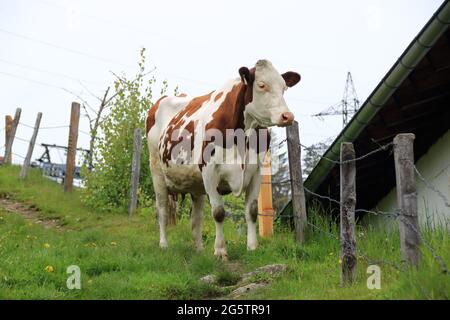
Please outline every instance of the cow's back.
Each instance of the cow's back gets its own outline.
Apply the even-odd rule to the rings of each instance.
[[[191,99],[184,95],[181,96],[164,96],[155,102],[148,112],[146,123],[146,132],[148,140],[149,145],[150,153],[156,155],[158,152],[158,145],[162,134],[167,127],[169,123],[177,113],[181,111],[188,103]]]

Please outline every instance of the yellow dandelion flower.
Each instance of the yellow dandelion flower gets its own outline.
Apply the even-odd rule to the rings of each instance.
[[[94,282],[90,279],[86,282],[88,282],[88,284],[92,284]]]
[[[113,241],[110,243],[112,246],[117,246],[117,242]]]
[[[54,267],[50,265],[49,265],[45,267],[45,271],[49,273],[55,272],[54,271]]]
[[[342,264],[342,260],[340,258],[338,261],[339,264]]]
[[[44,248],[50,248],[50,244],[48,243],[44,243],[43,247],[44,245]]]

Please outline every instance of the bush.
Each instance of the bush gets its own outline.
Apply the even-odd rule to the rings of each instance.
[[[108,115],[100,124],[101,133],[95,141],[93,153],[94,169],[90,172],[84,171],[85,188],[83,192],[83,202],[92,208],[102,211],[121,210],[126,208],[129,202],[133,141],[134,132],[135,128],[142,128],[143,137],[142,146],[140,179],[138,193],[140,203],[154,197],[154,193],[148,163],[148,151],[145,133],[145,121],[147,113],[152,104],[153,91],[156,81],[154,77],[145,80],[147,74],[145,70],[145,49],[143,48],[140,53],[139,70],[135,78],[131,80],[119,75],[114,83],[116,95],[111,104]],[[160,94],[164,94],[167,88],[167,82],[164,80]]]

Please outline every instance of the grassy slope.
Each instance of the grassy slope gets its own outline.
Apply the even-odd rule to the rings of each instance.
[[[61,186],[42,178],[38,172],[32,170],[28,179],[24,183],[17,180],[19,169],[15,167],[0,167],[0,193],[35,206],[43,217],[58,218],[68,231],[49,230],[0,208],[0,298],[15,299],[23,298],[66,299],[80,298],[87,299],[197,299],[214,296],[217,292],[213,287],[200,284],[198,280],[201,276],[211,273],[217,273],[224,277],[229,277],[223,264],[213,257],[214,225],[209,214],[205,214],[204,236],[206,248],[204,253],[195,253],[187,218],[169,230],[169,250],[163,251],[158,248],[158,230],[152,209],[143,210],[130,220],[125,214],[97,214],[84,207],[80,202],[78,192],[66,195],[61,190]],[[431,299],[448,299],[450,295],[450,276],[441,274],[437,265],[426,250],[420,270],[399,271],[388,264],[380,264],[382,275],[382,290],[368,290],[366,286],[368,260],[361,257],[358,261],[358,281],[353,287],[342,288],[339,284],[339,245],[337,240],[320,233],[312,232],[305,246],[296,246],[291,233],[278,231],[272,240],[261,239],[257,252],[246,252],[245,234],[239,235],[233,223],[227,220],[225,228],[230,260],[239,262],[241,272],[253,270],[259,266],[272,263],[286,263],[289,267],[287,274],[273,281],[269,287],[247,297],[262,299],[379,299],[387,298],[406,299],[420,298]],[[359,229],[357,242],[358,250],[375,260],[385,260],[399,263],[398,233],[387,234],[380,231]],[[448,232],[427,233],[427,238],[446,261],[450,264],[450,238]],[[74,264],[80,266],[82,274],[82,290],[67,290],[66,285],[66,267]],[[54,266],[54,272],[50,273],[45,271],[47,265]],[[317,225],[325,226],[326,222],[315,221]]]

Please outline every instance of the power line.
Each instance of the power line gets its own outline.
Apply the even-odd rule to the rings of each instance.
[[[19,75],[7,72],[1,71],[0,70],[0,74],[6,75],[7,76],[16,78],[39,84],[45,86],[59,89],[63,90],[67,90],[65,88],[52,84],[45,82],[33,79]]]
[[[120,62],[103,58],[98,56],[87,53],[74,49],[55,44],[45,41],[38,39],[25,35],[17,33],[0,28],[0,32],[7,34],[11,36],[33,42],[41,44],[47,46],[55,48],[75,54],[83,56],[100,61],[107,63],[112,63],[117,65],[121,65],[131,69],[135,69],[135,67],[127,64],[124,64]]]
[[[38,84],[44,86],[57,89],[62,90],[66,92],[76,96],[81,99],[81,98],[72,91],[63,87],[45,82],[26,77],[8,72],[0,71],[0,74],[19,79]]]
[[[20,67],[21,68],[27,69],[39,72],[45,73],[56,76],[65,78],[79,82],[82,81],[88,83],[90,83],[100,85],[100,83],[94,82],[90,80],[84,80],[68,75],[52,71],[42,69],[31,66],[18,63],[0,58],[0,62],[11,65]]]
[[[109,24],[114,26],[118,28],[126,29],[134,31],[139,32],[148,36],[157,37],[163,37],[163,35],[152,32],[149,32],[138,27],[124,24],[118,24],[117,21],[113,20],[106,19],[102,17],[97,16],[82,12],[80,11],[80,15],[84,16],[92,20],[105,24]],[[55,3],[39,0],[41,1],[36,1],[44,5],[49,6],[56,8],[60,10],[65,10],[66,8],[62,6]],[[167,37],[173,38],[177,38],[174,36],[170,36],[164,35],[164,37],[169,38]]]

